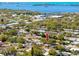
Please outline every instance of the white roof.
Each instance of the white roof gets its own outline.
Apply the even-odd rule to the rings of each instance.
[[[19,32],[21,32],[25,33],[27,32],[23,29],[20,29]]]
[[[46,56],[50,53],[48,53],[49,51],[49,49],[45,48],[43,48],[47,51],[43,54]]]
[[[72,44],[79,44],[79,42],[72,42]]]
[[[37,30],[40,32],[45,32],[45,30]]]
[[[30,48],[26,50],[28,52],[32,49]]]
[[[79,51],[79,48],[72,48],[69,50]]]
[[[72,53],[66,52],[61,52],[64,54],[70,54]]]
[[[63,38],[68,39],[74,41],[79,41],[79,38],[75,37],[65,37]]]
[[[46,56],[50,53],[47,52],[45,52],[44,55]]]
[[[12,24],[7,24],[7,26],[15,25],[19,23],[10,23]]]
[[[51,15],[48,17],[57,18],[62,17],[62,15]]]

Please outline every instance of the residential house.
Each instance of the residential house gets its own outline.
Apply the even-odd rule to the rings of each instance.
[[[63,16],[61,15],[49,15],[48,18],[61,18]]]
[[[46,17],[43,15],[34,15],[32,18],[33,21],[40,21],[45,19]]]
[[[79,53],[79,48],[73,47],[75,48],[71,48],[70,51],[78,51]]]

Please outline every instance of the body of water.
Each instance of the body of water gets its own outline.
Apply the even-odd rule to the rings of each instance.
[[[17,9],[22,10],[28,10],[42,12],[79,12],[79,2],[0,2],[0,9],[8,9],[19,10]],[[45,5],[41,5],[41,4],[45,4]],[[41,6],[38,5],[39,3],[40,5]],[[46,5],[46,4],[47,4],[48,5]],[[50,4],[52,5],[49,5]],[[38,6],[35,6],[36,5]]]

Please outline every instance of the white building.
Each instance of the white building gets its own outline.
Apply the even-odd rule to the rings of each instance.
[[[19,24],[17,23],[12,23],[10,24],[5,25],[7,26],[11,26]]]
[[[67,52],[61,52],[64,56],[68,56],[73,55],[71,53]]]
[[[61,15],[52,15],[48,16],[48,18],[59,18],[63,16]]]
[[[71,44],[77,45],[78,43],[79,45],[79,42],[72,42]]]
[[[24,33],[28,33],[23,29],[21,29],[19,30],[17,35],[22,35]]]
[[[75,34],[79,34],[79,30],[68,29],[64,29],[64,32]]]
[[[73,31],[73,29],[64,29],[64,32],[67,32],[72,33]]]
[[[5,29],[6,27],[6,25],[4,25],[0,24],[0,27]]]
[[[67,39],[75,42],[79,42],[79,38],[75,37],[64,37],[64,39]]]
[[[72,48],[69,50],[74,51],[79,51],[79,48],[74,47],[76,48]]]
[[[44,48],[45,51],[44,56],[48,56],[49,52],[49,49],[48,48]]]
[[[32,17],[33,21],[40,21],[45,19],[46,17],[43,15],[36,15]]]

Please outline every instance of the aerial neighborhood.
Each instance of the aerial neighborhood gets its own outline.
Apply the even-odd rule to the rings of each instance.
[[[79,55],[79,13],[59,13],[61,14],[54,13],[56,14],[52,13],[49,13],[45,14],[47,13],[36,12],[24,10],[16,10],[2,9],[4,10],[0,10],[0,55],[3,56],[70,56]]]

